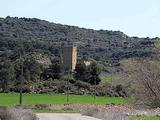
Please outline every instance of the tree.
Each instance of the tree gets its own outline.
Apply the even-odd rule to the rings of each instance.
[[[8,92],[9,91],[9,87],[10,83],[12,83],[14,80],[14,76],[15,76],[13,64],[9,61],[6,61],[0,64],[0,87],[1,87],[3,92]]]
[[[89,82],[91,85],[95,85],[99,84],[101,80],[100,80],[99,76],[101,72],[101,70],[97,63],[92,63],[89,67],[89,71],[91,75],[89,81]]]
[[[6,50],[2,52],[1,53],[0,57],[3,58],[0,60],[4,61],[9,60],[9,58],[13,53],[13,52],[9,50]]]
[[[61,68],[63,68],[61,63],[59,62],[61,61],[56,60],[51,62],[53,63],[48,67],[50,68],[45,69],[42,75],[42,77],[46,80],[50,78],[54,79],[52,80],[56,79],[60,79],[61,78],[63,73],[63,69]]]
[[[88,78],[87,77],[87,66],[82,62],[78,63],[77,64],[75,70],[74,78],[77,80],[86,81],[86,83]]]
[[[92,85],[93,85],[97,84],[95,85],[100,84],[98,83],[102,80],[100,80],[99,75],[101,71],[101,70],[97,63],[92,63],[91,65],[87,66],[83,63],[79,63],[76,65],[74,77],[76,80],[79,80],[90,83]]]
[[[21,60],[17,60],[15,63],[15,68],[16,80],[16,84],[19,84],[20,76],[21,78],[23,76],[24,80],[24,84],[31,83],[29,82],[34,82],[38,80],[40,80],[40,75],[42,74],[43,70],[43,69],[42,65],[32,58],[24,58]],[[23,67],[23,74],[22,76],[21,75],[22,68],[20,67]],[[23,63],[23,66],[22,65]]]
[[[137,100],[138,101],[145,104],[149,105],[153,107],[160,107],[160,71],[160,62],[156,60],[132,60],[126,63],[125,64],[125,73],[126,73],[128,78],[132,81],[132,86],[134,89],[134,96]]]
[[[24,61],[24,75],[26,80],[29,79],[27,80],[35,81],[40,80],[40,75],[42,74],[43,70],[43,68],[41,64],[37,62],[34,58],[30,57],[32,58],[26,58]]]
[[[155,55],[154,53],[154,59],[159,60],[160,60],[160,38],[157,38],[154,43],[154,46],[152,50],[155,54],[156,53]]]
[[[25,68],[24,73],[24,79],[25,77],[26,81],[30,82],[28,81],[31,81],[31,74],[28,68]]]

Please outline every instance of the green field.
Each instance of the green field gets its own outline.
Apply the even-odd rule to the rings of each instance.
[[[138,117],[134,120],[160,120],[160,117],[156,116],[151,116],[153,117]]]
[[[40,104],[65,104],[66,102],[66,95],[60,94],[24,94],[23,97],[23,104],[29,105]],[[111,103],[120,104],[128,102],[128,99],[119,97],[96,97],[95,103],[93,97],[94,96],[87,96],[73,95],[69,95],[69,103],[78,103],[95,104],[109,104]],[[15,105],[17,105],[19,101],[19,94],[13,93],[0,93],[0,105],[10,106]]]

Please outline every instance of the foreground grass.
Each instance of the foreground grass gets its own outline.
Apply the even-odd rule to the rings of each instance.
[[[156,116],[151,116],[153,117],[138,117],[134,120],[160,120],[160,117]]]
[[[65,104],[66,102],[66,95],[60,94],[23,94],[23,104],[27,105],[44,104]],[[128,101],[128,99],[119,97],[96,97],[95,103],[93,97],[94,96],[90,96],[74,95],[69,95],[69,103],[77,103],[94,104],[109,104],[113,103],[116,104],[120,104],[127,103]],[[0,105],[11,106],[13,105],[17,105],[19,100],[19,94],[13,93],[0,93]]]

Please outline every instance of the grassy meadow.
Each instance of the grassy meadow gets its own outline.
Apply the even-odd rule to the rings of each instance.
[[[160,117],[156,116],[147,117],[143,116],[145,117],[138,117],[134,120],[160,120]]]
[[[23,104],[29,105],[42,104],[65,104],[66,102],[66,95],[60,94],[23,94]],[[117,104],[122,104],[128,102],[128,99],[119,97],[96,97],[95,102],[93,96],[75,95],[69,95],[69,103],[77,103],[94,104],[108,104],[112,103]],[[10,106],[15,105],[17,105],[19,102],[19,94],[15,93],[0,93],[0,105]]]

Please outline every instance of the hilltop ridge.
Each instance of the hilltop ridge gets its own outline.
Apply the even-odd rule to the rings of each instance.
[[[53,23],[35,18],[27,18],[9,17],[4,18],[0,18],[0,52],[1,50],[0,58],[2,59],[4,51],[10,51],[10,56],[9,54],[10,59],[14,59],[16,55],[16,49],[20,44],[24,44],[24,48],[26,52],[43,52],[48,53],[55,56],[59,56],[59,50],[61,46],[72,44],[77,44],[79,51],[79,57],[83,57],[86,56],[94,59],[98,61],[103,61],[114,66],[118,65],[120,60],[127,58],[139,57],[141,58],[152,57],[153,53],[152,48],[154,47],[154,43],[157,38],[146,38],[130,37],[122,32],[118,31],[101,30],[97,30],[81,28],[74,26],[65,25]]]

